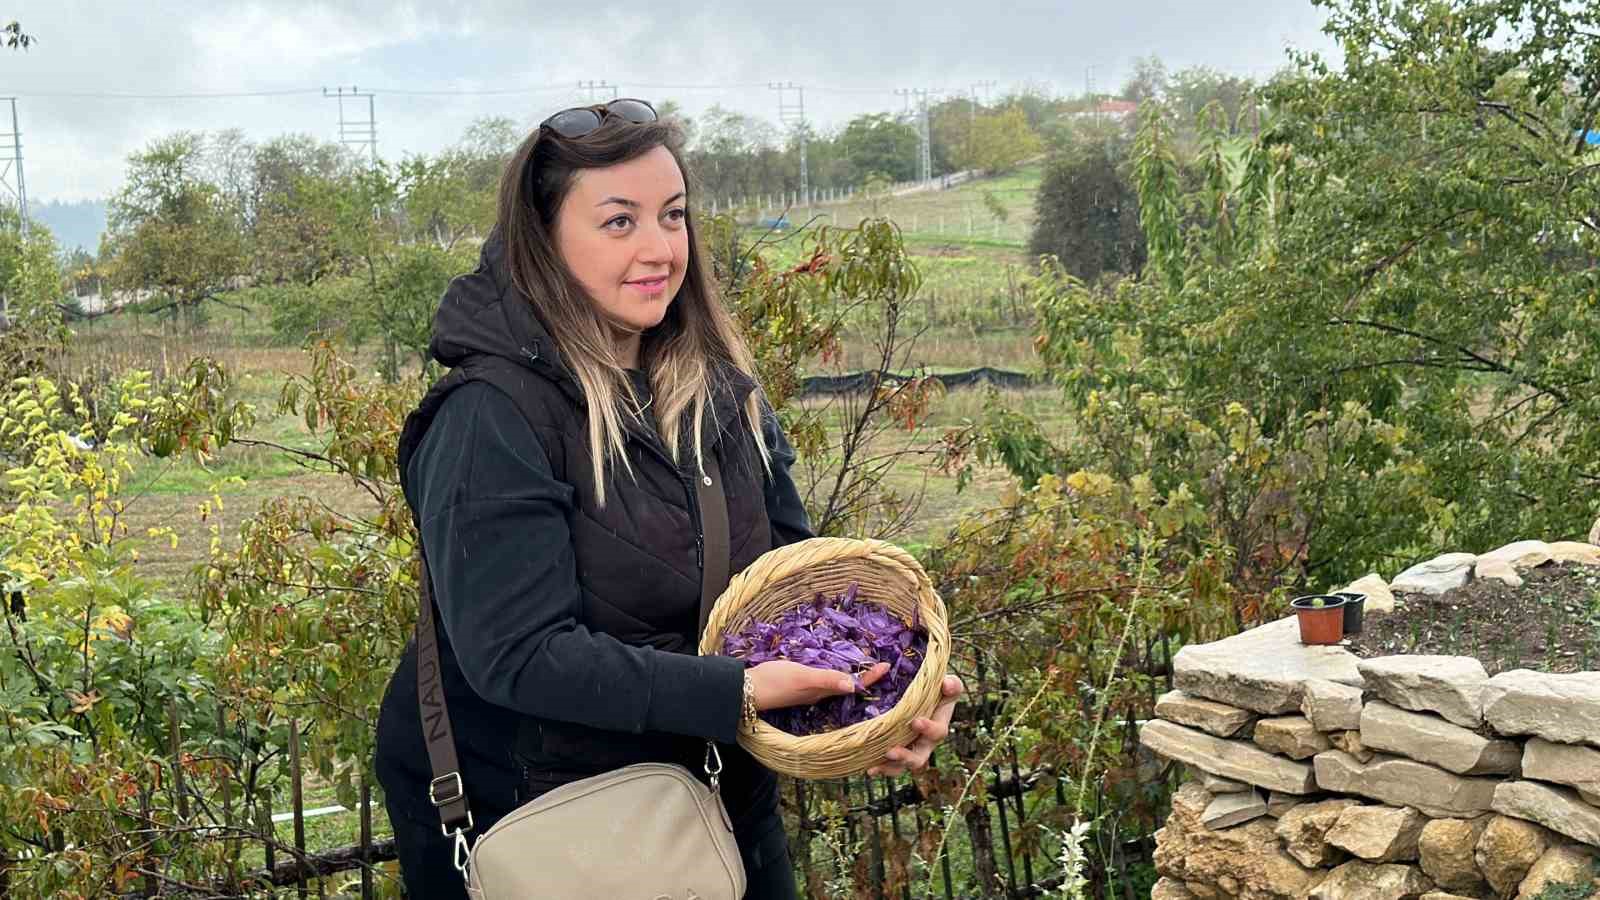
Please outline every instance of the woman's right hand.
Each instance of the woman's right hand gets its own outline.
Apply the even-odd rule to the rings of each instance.
[[[761,711],[794,706],[810,705],[829,697],[854,693],[856,689],[851,676],[836,670],[811,667],[790,661],[774,660],[750,668],[747,672],[754,690],[756,708]],[[889,672],[889,664],[881,661],[859,675],[863,689],[870,686]]]

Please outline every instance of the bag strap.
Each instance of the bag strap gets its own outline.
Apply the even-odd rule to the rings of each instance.
[[[443,688],[430,572],[425,553],[422,557],[422,580],[415,634],[418,654],[417,669],[419,703],[424,737],[433,777],[428,786],[428,799],[439,810],[442,831],[447,838],[453,833],[459,838],[462,832],[473,829],[473,822],[461,778],[456,746]]]
[[[423,731],[432,774],[427,797],[439,812],[443,835],[455,838],[456,865],[464,874],[468,848],[463,834],[475,827],[461,777],[458,757],[443,687],[429,566],[423,553],[421,590],[415,634],[418,656],[418,692]],[[701,515],[702,536],[701,547],[702,585],[697,634],[702,634],[714,603],[726,587],[730,578],[731,560],[728,511],[720,467],[714,452],[708,452],[703,461],[704,473],[696,480],[696,492]],[[708,742],[707,769],[714,783],[722,763],[713,743]],[[712,757],[716,759],[716,771],[711,771]]]
[[[696,640],[703,634],[714,604],[730,582],[731,555],[728,508],[722,482],[722,474],[715,452],[708,449],[702,462],[704,472],[697,482],[698,505],[700,510],[703,539],[702,552],[702,586]]]

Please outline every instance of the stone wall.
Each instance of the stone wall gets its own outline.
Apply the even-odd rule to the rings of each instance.
[[[1400,656],[1360,660],[1341,647],[1310,647],[1299,644],[1297,623],[1290,617],[1216,643],[1185,647],[1174,660],[1175,690],[1161,697],[1140,738],[1146,749],[1182,764],[1190,776],[1174,797],[1172,813],[1157,837],[1158,900],[1220,897],[1372,900],[1537,897],[1551,884],[1591,883],[1600,890],[1600,672],[1556,675],[1516,669],[1490,678],[1477,660],[1468,657]],[[1395,589],[1484,577],[1515,577],[1516,567],[1539,564],[1539,553],[1451,554],[1396,576]],[[1351,587],[1367,593],[1369,616],[1392,606],[1391,587],[1375,574]],[[1600,548],[1562,543],[1566,561],[1600,564]]]

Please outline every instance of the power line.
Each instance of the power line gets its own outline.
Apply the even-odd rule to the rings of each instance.
[[[307,87],[249,91],[183,92],[45,91],[23,91],[15,94],[17,98],[120,100],[192,100],[260,98],[319,95],[325,92],[323,88]],[[395,87],[379,87],[370,89],[375,93],[402,96],[505,96],[571,90],[570,83],[529,85],[509,88],[477,89],[434,89]],[[653,83],[626,81],[614,85],[603,82],[596,83],[612,89],[624,86],[646,90],[728,90],[764,88],[772,82],[678,83]],[[814,92],[848,94],[880,95],[895,94],[895,89],[882,87],[855,87],[816,85],[809,87]],[[578,82],[581,89],[586,82]]]
[[[518,88],[471,90],[428,90],[373,88],[374,93],[397,96],[417,96],[421,97],[444,96],[504,96],[572,90],[569,84],[531,86]]]
[[[149,100],[198,99],[231,99],[318,94],[318,88],[305,88],[243,92],[142,93],[108,92],[19,92],[14,96],[22,98]]]

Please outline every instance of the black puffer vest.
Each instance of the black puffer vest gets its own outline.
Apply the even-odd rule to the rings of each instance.
[[[574,488],[574,510],[569,520],[582,599],[581,625],[626,643],[671,652],[696,654],[703,544],[691,453],[676,467],[659,438],[647,425],[631,423],[625,449],[635,477],[630,478],[619,465],[608,466],[606,506],[596,503],[582,390],[526,299],[510,285],[501,243],[491,236],[476,271],[453,280],[435,318],[431,354],[453,370],[434,385],[404,424],[397,452],[403,486],[416,507],[404,473],[444,400],[457,388],[474,381],[487,382],[513,400],[545,450],[556,478]],[[530,716],[486,702],[467,684],[447,637],[440,629],[442,679],[473,806],[505,811],[557,785],[635,762],[675,761],[699,775],[705,741],[663,733],[627,734]],[[763,471],[742,405],[755,385],[737,371],[727,370],[702,434],[703,443],[721,464],[728,508],[732,572],[739,572],[772,546],[772,533],[763,498]],[[415,814],[426,820],[426,756],[411,758],[422,749],[415,679],[416,651],[412,642],[385,696],[378,755],[400,758],[417,777]],[[737,822],[774,809],[776,779],[735,745],[722,745],[725,802]],[[402,735],[384,745],[383,730]]]

